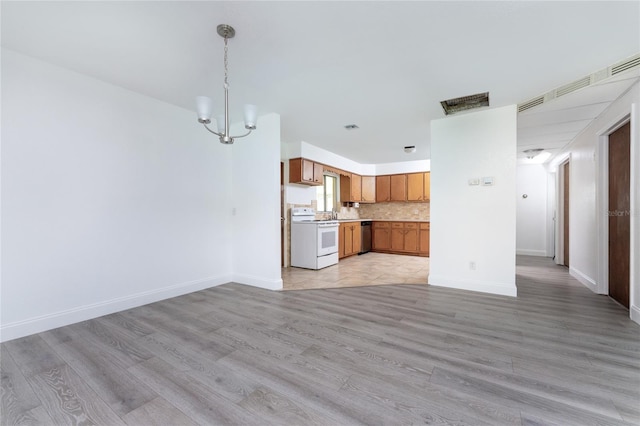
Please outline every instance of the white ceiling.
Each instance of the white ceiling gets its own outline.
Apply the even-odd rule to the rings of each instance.
[[[197,126],[193,97],[200,94],[212,96],[222,108],[222,40],[216,33],[216,26],[222,22],[236,27],[236,37],[230,41],[230,92],[233,120],[240,121],[242,103],[256,103],[261,113],[281,113],[283,142],[305,141],[361,163],[382,163],[429,158],[430,121],[444,117],[439,101],[489,91],[491,107],[518,104],[611,65],[640,52],[640,1],[537,2],[513,1],[483,2],[430,1],[278,2],[145,1],[137,2],[1,2],[2,45],[8,48],[194,111],[194,126]],[[583,127],[640,78],[639,72],[631,72],[531,109],[519,115],[519,152],[531,146],[557,150],[571,140]],[[405,145],[417,145],[417,153],[409,155],[402,151]],[[361,128],[349,132],[342,126],[355,123]]]

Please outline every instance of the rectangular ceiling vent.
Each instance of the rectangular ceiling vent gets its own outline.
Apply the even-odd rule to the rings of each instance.
[[[556,89],[556,97],[559,97],[575,91],[588,86],[591,84],[591,76],[585,77]]]
[[[485,92],[472,95],[441,101],[441,104],[446,115],[453,114],[460,112],[485,106],[489,106],[489,92]]]
[[[544,96],[540,96],[533,99],[518,105],[518,112],[522,112],[539,105],[543,103],[544,101]]]
[[[615,65],[611,67],[611,75],[613,76],[639,66],[640,66],[640,54],[629,59]]]

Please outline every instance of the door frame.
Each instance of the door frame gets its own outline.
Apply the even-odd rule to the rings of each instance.
[[[597,183],[596,194],[596,203],[598,207],[597,222],[597,263],[596,268],[597,278],[596,293],[609,295],[609,217],[608,213],[609,207],[609,135],[631,121],[631,114],[627,113],[614,122],[598,132],[598,145],[596,155],[598,159],[596,166]],[[630,311],[633,299],[634,278],[634,268],[639,267],[634,260],[634,229],[637,229],[638,224],[633,215],[631,216],[630,267]],[[634,147],[633,132],[633,122],[631,128],[631,160],[630,164],[631,188],[631,210],[635,204],[634,195],[634,178],[638,173],[638,165],[634,165],[633,156]]]
[[[555,219],[555,263],[559,265],[564,265],[564,245],[569,243],[564,241],[564,204],[565,196],[564,185],[565,181],[564,174],[564,165],[567,163],[571,163],[571,154],[570,152],[558,159],[559,162],[556,169],[556,197],[557,201]]]

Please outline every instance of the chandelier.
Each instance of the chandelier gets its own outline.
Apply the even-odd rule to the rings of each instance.
[[[198,120],[210,132],[218,136],[221,143],[226,144],[233,144],[235,138],[240,138],[249,135],[251,131],[256,129],[257,113],[257,106],[248,104],[244,106],[244,116],[245,128],[249,131],[244,134],[236,136],[231,136],[229,132],[228,91],[229,87],[228,80],[228,39],[235,37],[235,29],[229,25],[223,24],[217,26],[217,33],[224,38],[224,112],[216,117],[217,132],[206,126],[211,123],[211,119],[213,114],[213,101],[210,97],[200,96],[196,97]]]

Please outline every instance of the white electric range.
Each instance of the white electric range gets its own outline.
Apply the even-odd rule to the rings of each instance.
[[[337,220],[315,220],[315,211],[311,208],[291,208],[291,266],[318,270],[338,263],[338,236],[339,224]]]

